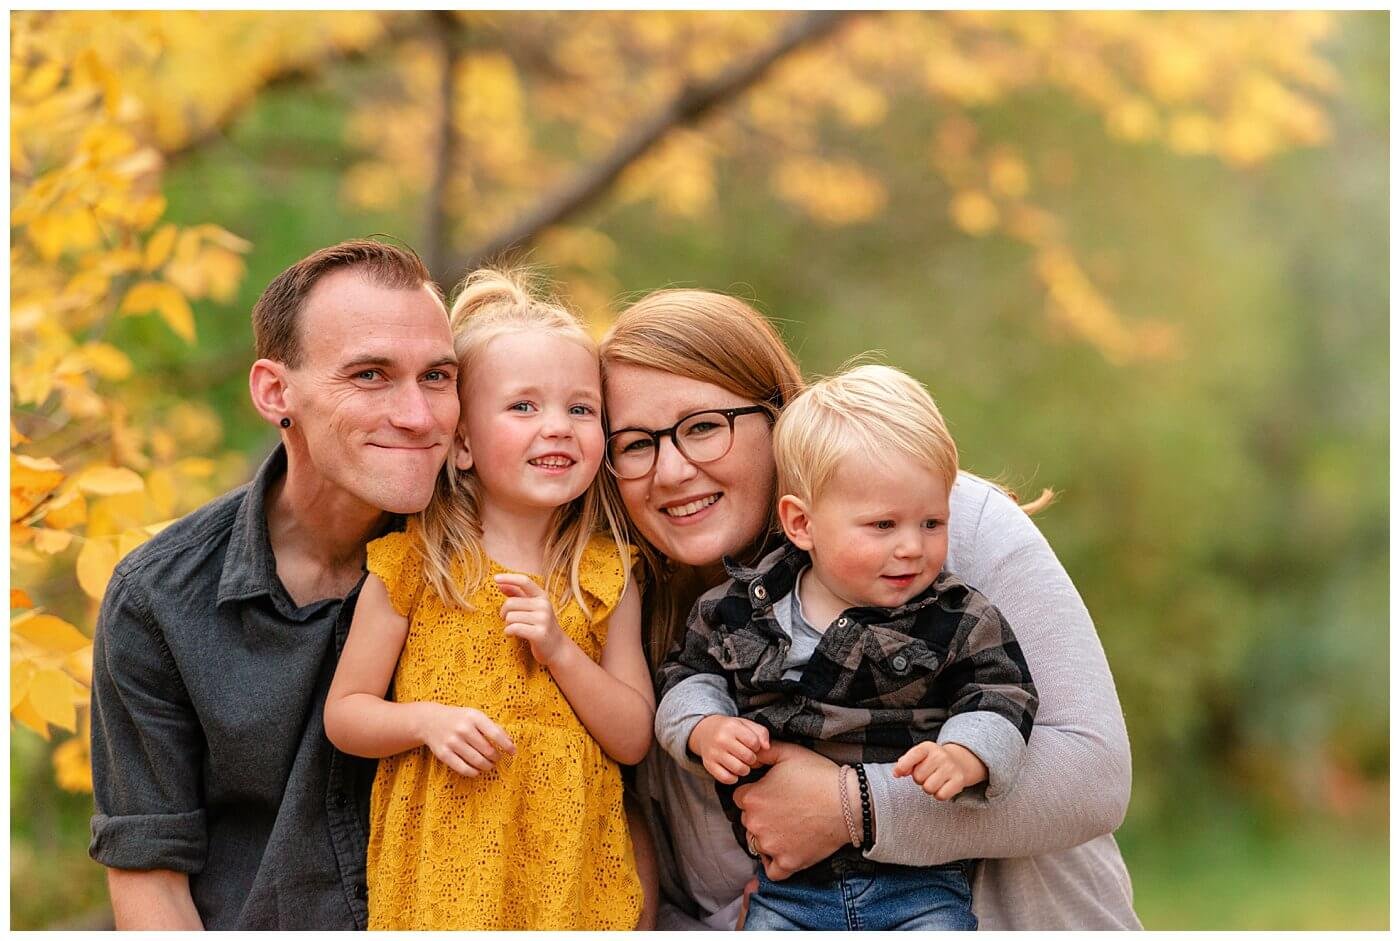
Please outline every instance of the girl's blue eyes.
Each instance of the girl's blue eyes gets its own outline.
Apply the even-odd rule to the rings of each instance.
[[[585,405],[576,405],[570,407],[569,411],[571,415],[582,416],[592,416],[598,412],[593,407]],[[509,408],[509,410],[527,413],[538,410],[533,403],[523,401],[512,404]]]

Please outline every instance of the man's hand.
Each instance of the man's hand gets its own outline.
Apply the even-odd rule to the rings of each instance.
[[[468,777],[475,777],[493,767],[498,755],[498,749],[509,754],[515,754],[515,746],[505,731],[479,710],[451,706],[430,702],[414,703],[416,712],[417,738],[428,747],[436,758],[458,773]]]
[[[950,743],[943,745],[933,742],[921,742],[909,749],[896,763],[893,773],[895,777],[912,776],[925,792],[939,800],[949,800],[966,788],[987,780],[987,769],[977,756],[961,745]]]
[[[741,812],[741,824],[755,837],[766,873],[771,880],[779,881],[823,859],[850,842],[841,807],[837,765],[820,754],[792,743],[776,742],[758,755],[760,763],[772,766],[760,781],[741,786],[735,791],[734,799]]]
[[[506,624],[505,634],[527,640],[535,660],[547,669],[569,642],[557,622],[551,601],[542,587],[526,575],[512,573],[496,575],[494,580],[507,598],[500,612]]]
[[[770,747],[769,732],[763,725],[740,718],[712,714],[695,725],[687,745],[701,760],[705,768],[717,782],[732,785],[758,765],[758,752]]]

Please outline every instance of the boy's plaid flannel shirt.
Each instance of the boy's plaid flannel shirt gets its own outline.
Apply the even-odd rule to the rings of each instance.
[[[798,679],[783,680],[784,662],[791,641],[775,619],[772,603],[792,593],[799,573],[811,562],[808,553],[786,542],[751,569],[724,560],[731,579],[701,596],[692,610],[686,630],[659,670],[659,692],[662,697],[689,678],[703,673],[724,677],[740,716],[767,726],[773,738],[809,747],[840,763],[894,762],[916,742],[936,740],[948,719],[966,713],[991,713],[1006,720],[1021,735],[1020,747],[1029,739],[1038,701],[1025,659],[1007,622],[987,598],[946,572],[926,590],[897,609],[857,608],[846,610],[826,631]]]

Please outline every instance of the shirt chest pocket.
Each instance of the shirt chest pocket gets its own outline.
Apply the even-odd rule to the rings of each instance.
[[[759,663],[769,646],[763,639],[748,633],[731,633],[726,630],[717,633],[709,640],[708,653],[725,671],[734,674],[751,672]]]
[[[926,704],[944,666],[947,650],[889,628],[870,626],[864,630],[860,646],[862,655],[852,682],[852,694],[869,705],[890,708],[911,708]]]

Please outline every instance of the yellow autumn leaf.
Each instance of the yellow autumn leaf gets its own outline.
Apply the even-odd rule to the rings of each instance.
[[[33,458],[12,452],[10,462],[11,520],[18,520],[33,510],[42,499],[59,485],[64,478],[63,470],[57,462],[47,458]]]
[[[993,191],[1002,196],[1015,199],[1025,195],[1029,187],[1029,174],[1025,163],[1015,155],[1002,152],[992,157],[987,168],[988,184]]]
[[[90,342],[80,347],[80,355],[97,375],[106,380],[121,381],[130,377],[133,368],[130,359],[118,348],[108,343],[98,342]]]
[[[63,669],[83,687],[91,687],[93,648],[90,642],[86,647],[68,654],[63,658]]]
[[[88,538],[80,551],[76,563],[76,574],[80,587],[91,598],[101,600],[118,560],[116,549],[109,539]]]
[[[175,510],[177,495],[177,488],[173,472],[163,468],[158,468],[151,471],[146,478],[147,493],[156,512],[166,515],[172,514]]]
[[[195,338],[195,324],[192,310],[184,296],[174,287],[166,283],[148,280],[136,284],[128,291],[119,308],[120,313],[129,315],[156,312],[177,335],[189,342],[193,342]]]
[[[74,534],[66,531],[44,527],[35,529],[33,544],[38,551],[52,555],[61,552],[68,547],[72,540]]]
[[[966,190],[956,194],[950,205],[950,214],[955,224],[966,233],[976,236],[982,236],[994,229],[999,221],[999,215],[996,205],[982,192],[975,190]]]
[[[12,622],[12,634],[29,640],[46,650],[54,651],[66,655],[80,650],[91,645],[92,640],[67,621],[50,614],[40,614],[21,621]]]
[[[202,224],[194,227],[194,231],[204,240],[231,252],[245,253],[251,250],[252,243],[233,234],[221,227],[213,224]]]
[[[31,598],[23,589],[10,588],[10,606],[12,610],[16,608],[32,608],[34,604]]]
[[[21,702],[27,697],[30,682],[37,668],[31,661],[15,657],[12,654],[10,668],[10,707],[12,711]]]
[[[77,486],[90,495],[108,496],[141,492],[144,488],[144,483],[138,474],[127,468],[95,466],[82,471],[76,479]]]
[[[145,271],[153,271],[161,266],[167,260],[174,245],[178,230],[173,224],[167,224],[160,227],[152,236],[146,244],[142,266]]]
[[[121,534],[118,541],[117,551],[118,559],[123,558],[133,550],[150,539],[150,535],[142,528],[129,530]]]
[[[180,460],[173,465],[173,469],[178,473],[185,476],[200,478],[206,478],[214,474],[216,467],[215,462],[207,458],[189,457]]]
[[[33,731],[47,741],[51,738],[47,723],[42,715],[38,713],[27,693],[25,698],[16,704],[12,705],[11,712],[12,718]]]
[[[86,501],[79,489],[73,488],[53,499],[44,513],[43,520],[46,526],[57,529],[71,529],[86,522]]]
[[[208,296],[223,303],[231,301],[237,292],[237,288],[246,271],[246,266],[241,256],[222,248],[215,246],[206,248],[201,254],[200,261],[205,273],[205,288]]]
[[[41,669],[31,678],[27,700],[32,706],[36,714],[47,722],[71,732],[76,730],[76,710],[74,704],[74,693],[75,681],[59,669]]]
[[[89,746],[86,736],[75,736],[63,742],[54,750],[53,759],[56,780],[60,787],[67,791],[79,793],[92,792],[93,786]]]
[[[35,102],[51,94],[59,86],[64,74],[64,68],[58,63],[50,61],[41,64],[30,72],[23,83],[14,90],[14,96],[17,100]]]

